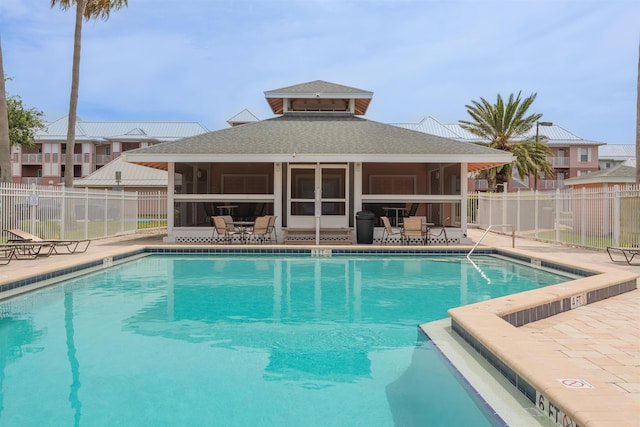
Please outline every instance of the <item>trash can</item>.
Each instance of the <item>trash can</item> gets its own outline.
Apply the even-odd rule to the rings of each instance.
[[[356,213],[356,222],[357,244],[372,244],[373,242],[374,223],[375,215],[372,211],[360,211]]]

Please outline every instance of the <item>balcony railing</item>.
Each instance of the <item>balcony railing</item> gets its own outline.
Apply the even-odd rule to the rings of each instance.
[[[561,189],[565,187],[564,182],[564,180],[542,180],[539,184],[539,189],[544,190],[546,190]]]
[[[95,155],[96,163],[98,165],[104,165],[108,163],[112,160],[112,156],[110,155],[97,155],[99,154]]]
[[[568,157],[545,157],[547,158],[545,159],[551,163],[553,167],[569,167],[570,163],[570,158]]]
[[[42,185],[42,178],[40,177],[22,177],[21,179],[21,183],[24,184],[31,185],[33,184],[38,185]]]
[[[21,154],[21,160],[22,164],[41,164],[42,162],[42,158],[43,158],[41,153],[29,153],[25,154]]]

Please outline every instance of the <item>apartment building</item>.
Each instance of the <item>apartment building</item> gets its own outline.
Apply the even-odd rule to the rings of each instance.
[[[109,122],[85,121],[78,119],[76,125],[76,142],[74,146],[74,177],[83,178],[120,156],[123,152],[193,136],[208,132],[207,128],[196,122],[155,122],[145,121]],[[16,183],[46,185],[58,185],[64,181],[66,144],[68,118],[66,116],[46,124],[45,129],[38,131],[35,137],[35,145],[31,147],[12,146],[12,181]]]
[[[509,191],[526,190],[553,190],[566,187],[563,180],[584,175],[599,169],[598,160],[598,147],[606,144],[599,142],[585,140],[557,125],[546,122],[540,122],[541,126],[535,126],[521,139],[535,138],[537,131],[539,139],[544,141],[551,148],[551,153],[547,158],[554,167],[554,175],[542,175],[538,180],[531,176],[519,177],[516,170],[507,184]],[[484,144],[488,142],[465,130],[458,124],[444,124],[431,117],[427,117],[417,123],[409,123],[395,124],[398,126],[439,136],[473,143]],[[488,191],[502,191],[502,189],[490,188],[488,180],[472,178],[469,183],[469,190]]]

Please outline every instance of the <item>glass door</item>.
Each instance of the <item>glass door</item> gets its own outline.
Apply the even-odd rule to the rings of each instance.
[[[290,228],[316,228],[316,218],[321,228],[341,228],[348,227],[348,172],[347,165],[295,165],[289,165],[288,177],[289,181],[288,197],[289,205],[287,223]]]

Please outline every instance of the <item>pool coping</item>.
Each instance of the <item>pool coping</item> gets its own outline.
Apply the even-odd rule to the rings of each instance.
[[[144,256],[148,254],[228,254],[245,255],[268,254],[276,255],[280,254],[324,257],[329,256],[376,254],[397,255],[465,255],[469,249],[464,247],[406,247],[355,247],[351,248],[326,246],[298,245],[294,247],[281,245],[273,245],[268,247],[256,245],[236,246],[227,246],[223,245],[215,246],[150,244],[130,246],[109,250],[105,250],[99,253],[72,255],[59,255],[60,262],[30,270],[25,270],[12,273],[13,278],[0,278],[0,300],[34,290],[68,278],[82,274],[86,274],[124,262],[131,260],[137,256]],[[495,250],[485,249],[475,250],[475,254],[494,254]],[[28,261],[37,264],[37,259]]]
[[[623,393],[612,389],[603,382],[589,380],[590,389],[569,389],[558,382],[558,378],[582,378],[585,371],[558,357],[550,350],[518,330],[518,326],[635,289],[638,274],[601,266],[583,265],[576,262],[566,263],[516,249],[484,247],[473,253],[500,255],[536,266],[553,268],[582,276],[569,282],[464,306],[450,309],[451,328],[466,341],[538,408],[541,395],[545,402],[544,411],[548,417],[566,416],[578,426],[626,426],[638,413],[636,403]],[[105,248],[98,253],[85,254],[81,257],[61,255],[60,262],[32,270],[13,272],[10,280],[0,277],[0,300],[47,286],[74,276],[86,274],[149,254],[254,254],[258,253],[330,256],[348,254],[419,254],[466,255],[470,248],[464,246],[417,248],[376,246],[362,247],[297,246],[243,247],[152,244],[142,244],[123,247]]]
[[[524,251],[499,249],[499,251],[530,258],[532,263],[540,262],[565,265],[569,269],[578,268],[593,272],[591,276],[582,277],[568,282],[450,309],[451,328],[528,398],[535,407],[556,425],[603,427],[637,426],[637,419],[639,412],[637,403],[625,393],[615,389],[592,373],[554,352],[551,343],[543,343],[518,328],[523,325],[637,289],[637,279],[640,275],[622,270],[582,266],[578,263],[567,264],[537,256],[533,257]]]

